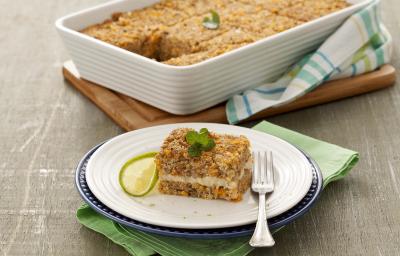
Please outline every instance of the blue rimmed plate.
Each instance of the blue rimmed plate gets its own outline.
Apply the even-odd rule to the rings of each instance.
[[[227,228],[207,229],[188,229],[164,227],[140,222],[122,215],[106,206],[94,196],[88,186],[85,173],[89,160],[93,154],[102,144],[100,144],[89,151],[80,162],[77,167],[75,180],[78,191],[86,203],[96,211],[102,215],[122,225],[143,231],[168,236],[190,238],[205,239],[228,238],[250,235],[254,230],[254,224],[245,225]],[[323,181],[321,172],[318,166],[311,158],[306,155],[312,170],[312,183],[307,193],[302,200],[290,209],[279,215],[269,219],[269,225],[271,229],[276,229],[288,224],[305,214],[317,200],[322,190]]]
[[[107,207],[124,216],[141,222],[157,226],[184,229],[217,229],[241,226],[255,223],[257,219],[258,205],[258,197],[249,190],[244,193],[241,201],[233,203],[225,200],[205,200],[188,197],[165,195],[160,193],[155,189],[144,197],[133,197],[124,192],[120,185],[119,172],[122,167],[129,159],[147,152],[159,151],[165,138],[174,130],[180,128],[191,128],[197,130],[204,128],[219,134],[229,134],[239,136],[245,136],[250,142],[252,151],[274,151],[274,176],[275,180],[274,191],[266,200],[267,216],[271,218],[279,215],[292,208],[304,198],[312,183],[312,169],[308,160],[296,147],[277,137],[251,129],[235,126],[210,123],[183,123],[150,127],[122,134],[111,139],[94,152],[88,163],[85,174],[87,184],[93,195]]]

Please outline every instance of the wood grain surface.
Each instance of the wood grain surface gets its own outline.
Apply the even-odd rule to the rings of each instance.
[[[74,87],[93,102],[97,106],[102,110],[117,124],[126,131],[131,131],[156,125],[191,122],[205,122],[228,123],[225,110],[225,102],[219,105],[194,114],[181,116],[171,114],[139,101],[127,96],[108,89],[80,78],[77,73],[75,66],[69,61],[64,66],[62,71],[65,79]],[[249,118],[243,122],[265,118],[301,109],[335,101],[346,98],[383,89],[394,85],[396,78],[396,69],[392,66],[388,64],[383,66],[379,69],[369,73],[352,78],[337,80],[321,85],[313,91],[287,104],[273,108],[266,109]]]
[[[70,58],[55,31],[54,22],[58,17],[105,1],[99,0],[72,0],[68,1],[20,0],[7,1],[1,0],[0,5],[0,142],[0,255],[47,255],[128,256],[125,251],[100,235],[81,227],[75,219],[75,211],[83,203],[74,187],[73,178],[75,166],[84,153],[99,142],[124,132],[85,97],[65,83],[60,72],[63,61]],[[328,187],[314,208],[305,216],[287,227],[276,235],[276,245],[273,249],[256,250],[253,255],[400,255],[400,134],[400,89],[398,85],[388,89],[324,105],[273,117],[266,120],[317,138],[359,151],[362,159],[347,178]],[[392,63],[400,76],[400,58],[398,44],[400,40],[400,0],[382,0],[384,20],[395,41],[395,51]]]

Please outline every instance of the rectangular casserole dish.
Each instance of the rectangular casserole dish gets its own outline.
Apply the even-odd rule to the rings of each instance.
[[[85,79],[134,98],[168,112],[179,115],[191,114],[205,109],[227,100],[233,95],[266,82],[274,80],[280,75],[292,64],[305,54],[315,49],[351,15],[369,4],[373,0],[347,0],[352,6],[288,30],[199,63],[188,66],[173,66],[164,64],[106,43],[81,33],[79,31],[91,25],[102,22],[110,17],[114,12],[124,12],[142,8],[158,2],[158,0],[117,0],[65,16],[56,21],[56,27],[78,70],[81,77]]]

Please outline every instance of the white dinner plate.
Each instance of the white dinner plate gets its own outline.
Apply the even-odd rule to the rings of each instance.
[[[188,127],[198,130],[204,127],[213,132],[245,136],[250,140],[253,151],[261,151],[272,150],[274,154],[275,174],[275,191],[267,200],[267,214],[269,218],[276,216],[288,210],[294,206],[305,196],[311,185],[312,179],[312,170],[306,157],[296,148],[290,144],[276,137],[260,132],[246,128],[219,124],[203,123],[186,123],[158,126],[126,133],[110,140],[100,147],[89,160],[86,172],[86,178],[89,188],[100,201],[113,210],[127,217],[146,223],[161,226],[175,228],[200,229],[222,228],[231,227],[253,223],[257,220],[258,201],[256,195],[247,190],[242,202],[232,202],[221,200],[208,200],[186,197],[159,194],[156,189],[144,197],[132,197],[126,194],[119,185],[118,177],[121,167],[131,158],[150,151],[158,151],[165,137],[174,129],[181,127]]]

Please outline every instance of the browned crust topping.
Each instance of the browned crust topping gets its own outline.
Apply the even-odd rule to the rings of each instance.
[[[346,0],[208,0],[163,0],[158,3],[142,9],[124,13],[116,13],[112,15],[111,19],[84,29],[83,33],[116,46],[171,65],[190,65],[221,54],[280,32],[287,30],[303,23],[337,11],[349,6]],[[211,9],[216,10],[221,17],[220,27],[216,30],[211,30],[203,27],[202,20]]]
[[[170,134],[165,140],[160,151],[156,156],[156,163],[160,179],[165,175],[169,175],[200,178],[205,177],[213,177],[226,179],[228,181],[232,181],[236,179],[240,176],[240,172],[245,166],[250,157],[250,143],[247,138],[243,136],[221,135],[213,133],[210,134],[217,145],[211,150],[202,152],[201,156],[197,157],[193,157],[189,156],[188,151],[189,145],[186,141],[185,137],[188,131],[193,129],[181,128],[173,131]]]

